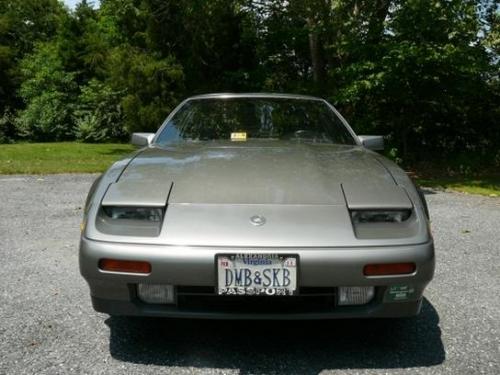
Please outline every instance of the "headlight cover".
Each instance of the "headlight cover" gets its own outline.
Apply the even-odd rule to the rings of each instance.
[[[355,210],[351,211],[351,217],[354,224],[373,223],[400,223],[406,221],[410,217],[412,212],[408,208],[403,210]]]
[[[96,221],[96,229],[101,232],[106,234],[122,236],[149,237],[156,237],[160,234],[165,214],[165,207],[150,207],[118,206],[101,206],[97,214]]]
[[[110,206],[103,206],[103,210],[106,215],[110,218],[115,220],[119,220],[123,219],[127,220],[136,220],[154,222],[161,222],[163,218],[163,209],[155,207],[132,207]]]

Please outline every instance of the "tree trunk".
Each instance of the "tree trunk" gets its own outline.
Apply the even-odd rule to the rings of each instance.
[[[307,22],[309,30],[309,47],[311,59],[312,72],[313,76],[313,81],[318,87],[321,86],[324,80],[324,63],[322,53],[322,48],[317,30],[315,30],[315,23],[312,17],[307,18]]]
[[[377,43],[382,37],[384,30],[384,23],[389,11],[391,0],[376,0],[374,4],[375,8],[372,16],[369,23],[368,33],[368,37],[372,43]]]

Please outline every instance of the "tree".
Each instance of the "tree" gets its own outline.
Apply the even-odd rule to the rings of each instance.
[[[123,93],[121,104],[123,109],[124,125],[128,132],[139,131],[155,131],[178,102],[179,98],[178,93],[183,90],[183,81],[184,77],[182,69],[172,57],[161,58],[157,55],[148,54],[136,48],[117,48],[112,51],[108,63],[109,85],[115,90]]]
[[[74,138],[75,132],[73,118],[74,104],[78,87],[75,81],[75,75],[65,71],[62,61],[58,53],[58,48],[57,44],[49,42],[39,44],[33,53],[25,57],[20,64],[20,68],[23,80],[19,93],[26,104],[26,108],[20,112],[17,121],[18,130],[23,137],[36,141],[59,141]]]
[[[326,97],[336,104],[358,132],[386,134],[392,154],[409,163],[443,156],[457,161],[466,160],[476,163],[500,163],[499,84],[499,10],[497,1],[455,0],[205,0],[179,1],[149,0],[102,0],[100,9],[94,9],[84,0],[71,12],[55,0],[0,0],[0,116],[0,136],[4,142],[15,139],[17,129],[32,140],[77,139],[88,141],[125,139],[127,133],[138,130],[156,130],[169,111],[184,97],[196,93],[219,91],[268,91],[306,93]]]
[[[191,92],[221,91],[228,90],[241,90],[252,85],[251,75],[256,68],[255,49],[256,38],[251,11],[246,0],[214,0],[210,1],[200,0],[173,2],[167,2],[159,0],[145,0],[144,3],[150,13],[147,30],[147,38],[148,44],[151,48],[160,52],[162,56],[174,55],[184,69],[187,89]]]
[[[36,43],[40,41],[47,41],[54,37],[57,33],[61,18],[65,16],[65,8],[56,0],[0,0],[0,116],[4,111],[6,107],[18,108],[22,103],[16,94],[21,80],[18,63],[25,55],[31,53]]]

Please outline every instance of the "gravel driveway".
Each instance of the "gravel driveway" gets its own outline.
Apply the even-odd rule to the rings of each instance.
[[[87,287],[78,270],[78,246],[79,226],[85,194],[96,175],[55,175],[51,176],[0,176],[0,260],[0,374],[107,373],[111,374],[182,373],[274,373],[293,374],[343,373],[356,374],[439,373],[460,374],[477,373],[500,374],[500,257],[500,199],[430,191],[427,195],[431,213],[437,252],[436,277],[427,290],[422,313],[416,319],[313,322],[241,322],[111,318],[92,311]]]

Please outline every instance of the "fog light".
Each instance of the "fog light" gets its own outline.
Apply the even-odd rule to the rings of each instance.
[[[137,290],[139,298],[144,302],[152,304],[170,304],[174,303],[174,289],[173,285],[147,284],[138,284]]]
[[[373,299],[374,295],[374,286],[369,286],[367,287],[339,287],[338,290],[339,294],[338,303],[340,305],[362,305],[367,303]]]

